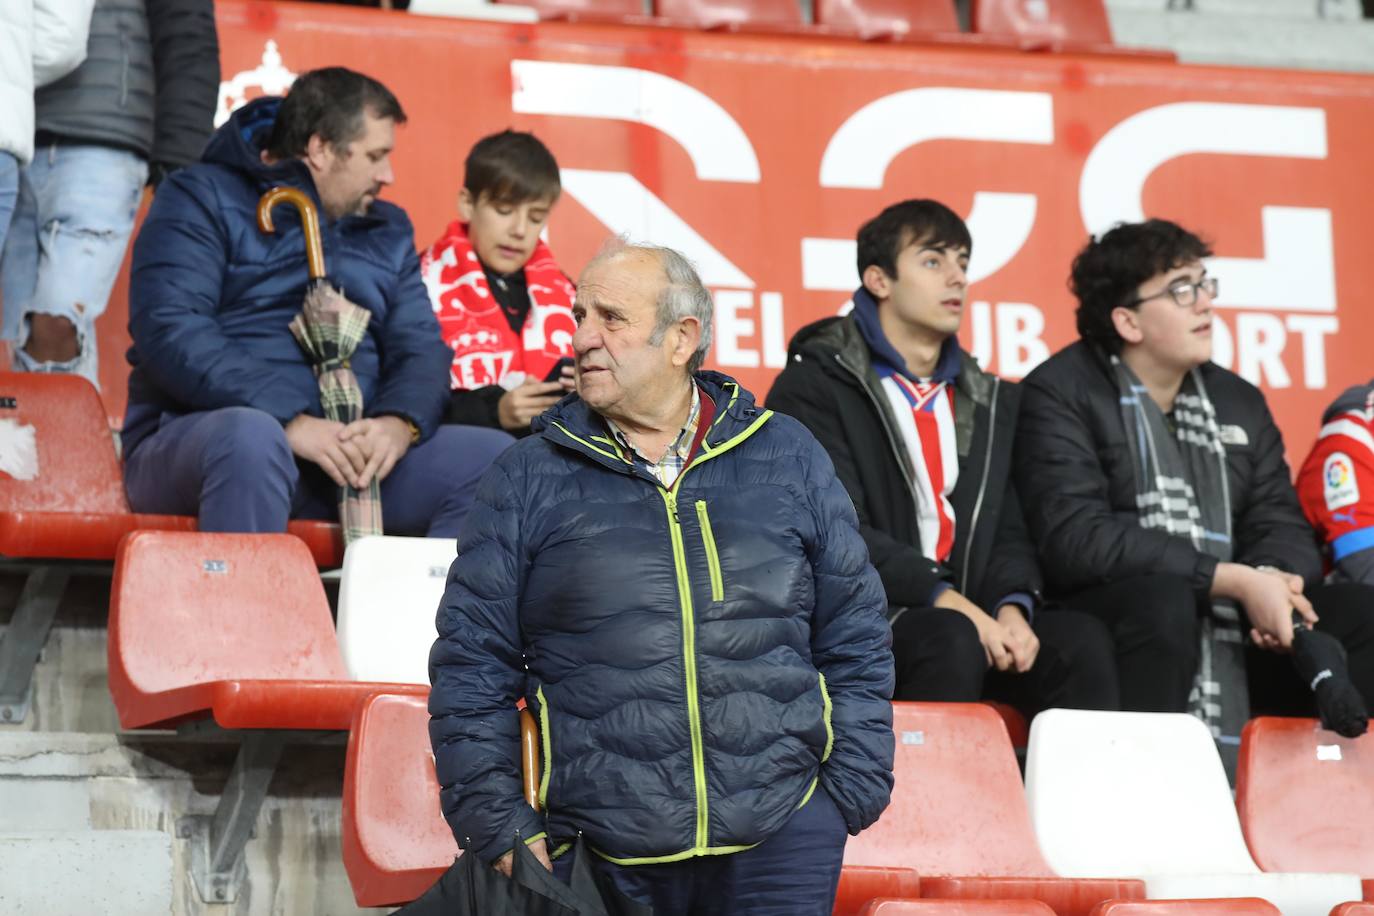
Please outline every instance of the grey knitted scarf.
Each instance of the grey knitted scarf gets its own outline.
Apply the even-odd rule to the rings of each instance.
[[[1195,548],[1226,562],[1232,558],[1231,506],[1225,456],[1214,411],[1200,373],[1195,369],[1186,376],[1174,403],[1171,418],[1167,418],[1129,367],[1112,356],[1120,398],[1120,409],[1132,455],[1139,525],[1187,539]],[[1191,712],[1209,726],[1230,772],[1233,767],[1241,730],[1249,714],[1244,645],[1246,625],[1240,610],[1231,601],[1212,601],[1210,612],[1202,618],[1199,665],[1189,702]]]

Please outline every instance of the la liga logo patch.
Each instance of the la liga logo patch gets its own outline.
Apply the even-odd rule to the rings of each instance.
[[[1358,503],[1360,498],[1358,484],[1355,476],[1353,464],[1349,456],[1342,452],[1335,452],[1327,457],[1323,465],[1324,496],[1327,509],[1333,511]]]

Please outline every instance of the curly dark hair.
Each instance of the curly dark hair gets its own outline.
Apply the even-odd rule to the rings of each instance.
[[[857,236],[857,267],[861,278],[868,265],[877,265],[891,278],[897,277],[896,261],[902,250],[914,242],[954,248],[963,247],[971,251],[971,236],[964,220],[942,203],[929,199],[912,199],[891,205],[861,227]]]
[[[406,116],[397,98],[380,82],[363,74],[341,67],[329,67],[310,71],[299,76],[280,105],[266,149],[276,159],[296,158],[305,155],[311,136],[318,135],[334,149],[342,151],[362,134],[364,125],[363,117],[365,110],[376,118],[393,120],[398,124],[406,123]]]
[[[1118,354],[1124,344],[1114,326],[1111,316],[1114,308],[1128,306],[1136,298],[1139,286],[1152,277],[1209,256],[1213,253],[1207,242],[1181,226],[1163,219],[1151,219],[1141,223],[1120,223],[1099,238],[1093,236],[1074,259],[1068,286],[1077,299],[1076,321],[1079,337],[1104,347],[1109,353]]]

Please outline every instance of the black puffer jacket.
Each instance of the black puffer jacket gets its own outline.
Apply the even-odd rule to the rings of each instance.
[[[136,152],[159,166],[180,167],[198,159],[210,134],[219,87],[219,53],[212,0],[96,0],[90,26],[86,60],[68,75],[35,93],[36,130],[65,141],[111,146]]]
[[[1026,522],[1036,543],[1051,597],[1138,575],[1168,573],[1189,578],[1200,597],[1210,590],[1217,561],[1185,539],[1139,527],[1132,462],[1109,359],[1099,348],[1080,341],[1052,356],[1025,379],[1016,443],[1015,473],[1026,511]],[[1260,390],[1235,374],[1209,362],[1200,371],[1216,412],[1226,450],[1233,525],[1234,561],[1254,565],[1270,565],[1299,574],[1310,583],[1318,581],[1322,567],[1312,532],[1302,514],[1286,461],[1281,436]]]
[[[801,420],[824,445],[857,509],[863,536],[892,606],[926,606],[940,581],[946,582],[989,611],[1011,593],[1038,593],[1042,582],[1011,479],[1010,465],[1019,395],[1017,387],[986,373],[965,352],[955,387],[955,417],[959,475],[951,499],[956,518],[955,539],[947,567],[926,559],[921,550],[911,464],[878,377],[872,368],[869,348],[853,316],[825,319],[800,330],[791,343],[788,363],[768,395],[768,407]]]
[[[750,395],[718,372],[696,376],[716,411],[698,454],[669,489],[619,452],[601,419],[573,394],[535,421],[535,432],[500,455],[485,476],[462,532],[437,621],[439,637],[430,656],[432,736],[443,808],[456,836],[487,861],[510,849],[515,831],[528,841],[546,830],[556,846],[582,833],[595,850],[631,864],[734,852],[766,840],[816,791],[827,791],[855,834],[876,819],[888,803],[894,747],[890,698],[895,674],[881,586],[867,559],[852,507],[822,448],[795,420],[757,409]],[[544,766],[541,788],[548,824],[521,799],[515,700],[522,693],[540,720]]]

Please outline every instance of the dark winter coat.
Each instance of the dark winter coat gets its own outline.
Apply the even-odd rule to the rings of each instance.
[[[162,167],[176,168],[197,159],[210,133],[219,89],[219,52],[212,0],[96,0],[91,20],[86,60],[67,76],[35,92],[36,131],[65,141],[111,146],[134,152]]]
[[[212,138],[201,163],[175,173],[160,188],[134,246],[130,292],[131,372],[123,441],[128,454],[165,419],[190,412],[237,406],[262,409],[284,424],[300,413],[322,416],[317,379],[288,325],[300,310],[308,279],[303,235],[298,214],[286,205],[274,210],[275,234],[260,233],[255,216],[260,194],[278,184],[298,187],[319,203],[307,166],[295,159],[268,166],[258,156],[281,99],[268,96],[241,108]],[[325,265],[334,283],[355,303],[371,311],[368,331],[350,362],[361,388],[367,416],[396,415],[414,422],[426,438],[437,426],[448,396],[451,351],[443,344],[419,270],[411,222],[397,205],[377,200],[366,215],[331,221],[320,211]]]
[[[927,606],[942,581],[988,610],[1013,593],[1037,594],[1042,583],[1011,477],[1011,458],[1019,396],[1018,388],[982,371],[964,352],[953,395],[959,474],[950,500],[955,513],[955,539],[947,565],[928,560],[921,551],[912,463],[872,362],[870,349],[852,315],[821,320],[800,330],[791,343],[788,362],[768,395],[767,406],[800,419],[824,445],[857,509],[863,536],[892,606]]]
[[[547,831],[555,848],[582,832],[591,847],[621,863],[659,862],[742,850],[769,838],[815,790],[829,792],[853,833],[874,822],[888,803],[894,750],[890,701],[894,674],[880,582],[869,563],[850,502],[821,446],[793,419],[756,408],[752,397],[723,375],[707,372],[696,377],[717,408],[698,454],[670,488],[624,457],[601,419],[573,394],[536,421],[535,433],[501,454],[484,478],[461,535],[437,622],[439,637],[430,656],[432,735],[443,809],[459,841],[488,861],[510,849],[516,830],[527,840]],[[544,768],[540,789],[548,823],[521,799],[516,701],[522,694],[541,722]]]
[[[1133,466],[1109,358],[1100,348],[1080,341],[1052,356],[1025,379],[1016,444],[1015,473],[1051,596],[1140,575],[1164,573],[1186,577],[1201,598],[1209,593],[1218,559],[1194,547],[1189,540],[1139,526]],[[1201,366],[1201,376],[1212,402],[1226,451],[1235,561],[1251,565],[1270,565],[1299,574],[1311,584],[1319,580],[1322,565],[1312,532],[1302,514],[1284,455],[1283,440],[1260,390],[1237,375],[1210,362]]]

